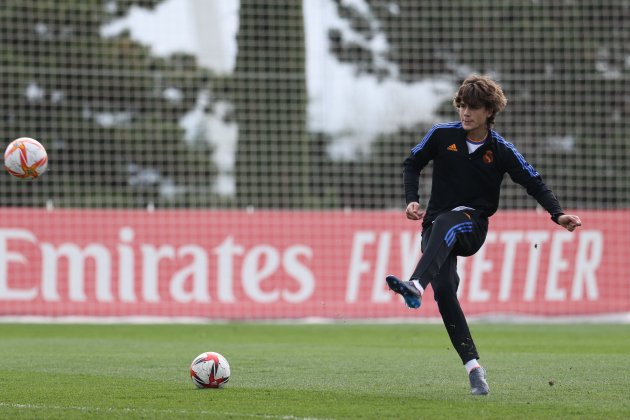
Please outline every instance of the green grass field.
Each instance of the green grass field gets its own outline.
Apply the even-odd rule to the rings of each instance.
[[[626,325],[520,325],[472,324],[472,329],[487,372],[492,394],[483,398],[469,395],[467,377],[441,325],[412,324],[390,325],[337,324],[329,325],[234,324],[210,325],[46,325],[0,324],[0,418],[116,418],[317,419],[565,419],[630,419],[630,327]],[[229,359],[232,370],[231,380],[224,389],[196,389],[187,374],[191,360],[203,351],[218,351]]]

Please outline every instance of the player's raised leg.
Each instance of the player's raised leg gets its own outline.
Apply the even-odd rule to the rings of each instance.
[[[387,275],[386,280],[388,286],[391,290],[399,294],[403,297],[405,302],[408,307],[412,309],[418,309],[421,305],[422,295],[422,291],[411,281],[403,281],[392,275]]]

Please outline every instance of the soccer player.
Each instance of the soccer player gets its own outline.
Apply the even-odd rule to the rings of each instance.
[[[422,220],[422,256],[409,280],[404,281],[392,275],[385,278],[389,288],[403,297],[407,307],[416,309],[420,307],[423,293],[430,283],[443,321],[452,343],[467,371],[473,396],[489,394],[485,369],[478,363],[479,355],[456,294],[460,282],[456,270],[457,256],[470,256],[476,253],[485,241],[488,229],[488,218],[494,214],[498,207],[501,183],[506,172],[514,181],[524,187],[551,216],[552,221],[572,232],[582,223],[578,216],[564,214],[559,202],[538,173],[511,144],[492,129],[496,115],[506,107],[507,100],[500,86],[489,77],[474,75],[463,81],[452,102],[459,112],[459,121],[434,125],[404,161],[403,176],[407,218],[414,221]],[[431,161],[433,161],[432,188],[426,211],[421,209],[418,190],[420,172]]]

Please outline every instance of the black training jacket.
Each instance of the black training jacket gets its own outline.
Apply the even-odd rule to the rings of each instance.
[[[440,214],[459,206],[466,206],[479,210],[482,216],[489,217],[496,212],[499,204],[500,188],[505,173],[508,173],[513,181],[525,187],[527,193],[536,199],[551,215],[553,220],[557,223],[557,217],[562,214],[562,209],[557,199],[534,168],[529,164],[513,145],[505,140],[495,131],[489,130],[490,138],[473,153],[469,155],[467,144],[467,135],[460,122],[450,122],[433,126],[418,145],[413,148],[410,155],[404,162],[403,176],[406,202],[419,202],[418,188],[420,171],[432,160],[433,170],[431,194],[423,222],[423,227],[427,227]]]

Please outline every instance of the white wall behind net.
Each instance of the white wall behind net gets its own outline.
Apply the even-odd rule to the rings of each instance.
[[[160,207],[361,208],[389,208],[402,206],[399,184],[400,162],[432,123],[457,119],[449,100],[462,78],[471,73],[489,73],[501,82],[511,102],[495,128],[520,148],[569,208],[618,208],[628,206],[628,99],[626,83],[630,66],[628,5],[622,1],[594,2],[485,2],[343,1],[323,0],[250,2],[246,1],[24,1],[7,1],[0,12],[2,40],[3,138],[8,139],[26,135],[40,139],[51,153],[50,174],[28,188],[2,177],[5,205],[41,205],[50,200],[57,207],[139,207],[151,202]],[[520,189],[506,182],[503,208],[533,207]]]

